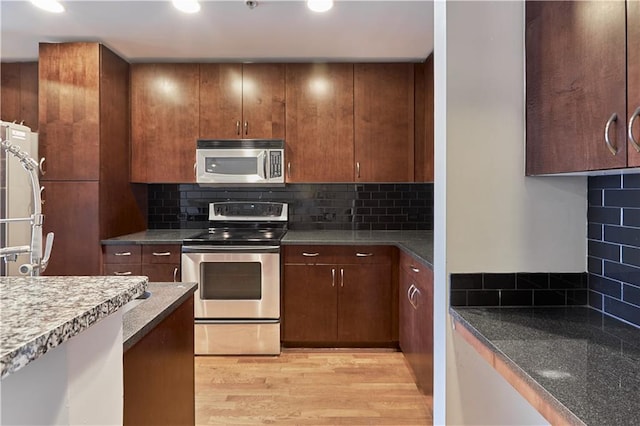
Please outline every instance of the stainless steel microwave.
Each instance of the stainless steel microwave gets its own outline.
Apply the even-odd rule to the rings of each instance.
[[[227,140],[201,139],[197,141],[196,158],[196,183],[206,186],[243,186],[252,185],[273,186],[284,185],[284,160],[285,152],[284,139],[245,139]]]

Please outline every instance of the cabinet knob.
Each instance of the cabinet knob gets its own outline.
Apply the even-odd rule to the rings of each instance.
[[[244,124],[244,134],[247,135],[248,135],[248,131],[249,127],[248,125],[248,121],[245,121]]]
[[[635,121],[640,115],[640,105],[633,113],[631,116],[629,120],[628,127],[628,136],[629,140],[632,144],[636,151],[640,152],[640,144],[638,140],[634,137],[633,132],[633,126]]]
[[[343,287],[344,287],[344,270],[342,267],[340,270],[341,281],[340,286]]]
[[[410,269],[414,272],[417,273],[421,272],[419,271],[421,270],[412,265],[410,265]]]
[[[605,143],[610,152],[615,156],[617,153],[617,147],[612,144],[609,135],[610,128],[612,123],[617,120],[618,116],[617,117],[617,113],[613,113],[609,119],[607,121],[605,127],[604,135]]]
[[[360,178],[360,163],[358,162],[356,162],[356,172],[357,178]]]
[[[335,268],[333,268],[331,269],[332,279],[332,287],[335,287],[335,278],[336,272]]]
[[[241,134],[240,129],[240,121],[238,121],[240,120],[236,121],[236,134],[239,136]]]

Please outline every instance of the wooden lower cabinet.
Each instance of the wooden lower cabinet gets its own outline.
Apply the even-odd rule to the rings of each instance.
[[[180,280],[180,270],[181,248],[181,244],[150,244],[146,245],[130,244],[125,245],[103,245],[103,273],[106,275],[118,275],[122,276],[135,275],[140,275],[147,276],[150,282],[176,282]]]
[[[123,356],[124,394],[124,408],[123,425],[195,425],[194,332],[194,297],[192,296],[180,306],[137,343],[126,351]]]
[[[433,394],[433,271],[405,253],[400,253],[399,314],[399,339],[400,347],[413,371],[417,384],[424,394]]]
[[[392,273],[392,247],[344,246],[284,246],[283,313],[283,343],[290,346],[393,346],[393,304],[398,302],[394,296]]]

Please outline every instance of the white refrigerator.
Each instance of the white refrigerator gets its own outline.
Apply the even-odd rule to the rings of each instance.
[[[0,149],[0,218],[27,218],[33,213],[33,200],[30,175],[22,166],[19,159],[7,153],[4,149]],[[9,140],[12,145],[16,145],[34,159],[38,159],[38,135],[28,127],[19,124],[0,121],[0,139]],[[31,226],[29,222],[13,222],[0,225],[0,248],[8,247],[30,245],[31,239]],[[20,275],[18,271],[19,266],[29,262],[29,253],[18,255],[17,261],[5,263],[4,259],[0,259],[0,276],[15,276]]]

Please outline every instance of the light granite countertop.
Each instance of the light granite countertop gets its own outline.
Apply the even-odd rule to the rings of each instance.
[[[149,283],[146,291],[150,294],[148,298],[140,300],[138,305],[125,312],[123,320],[123,349],[125,352],[133,346],[188,299],[197,289],[197,283],[191,282],[182,282],[172,283]]]
[[[0,277],[0,357],[1,379],[17,371],[50,350],[82,332],[101,319],[114,313],[128,302],[144,293],[148,279],[142,276],[124,277],[94,276],[45,276],[41,277]]]
[[[559,414],[565,424],[608,425],[640,425],[640,330],[587,307],[523,308],[477,308],[457,307],[450,309],[450,314],[460,326],[466,329],[522,382],[536,393],[534,404],[542,402]]]

